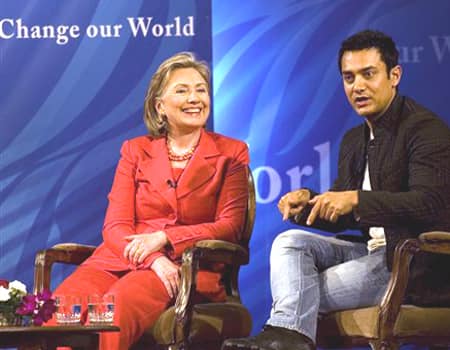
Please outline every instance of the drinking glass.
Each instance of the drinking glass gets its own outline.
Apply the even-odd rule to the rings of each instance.
[[[55,299],[56,312],[55,310],[56,322],[59,324],[79,324],[81,319],[81,297],[73,295],[59,295]]]
[[[114,317],[114,295],[108,294],[102,296],[100,295],[94,294],[88,296],[88,316],[90,324],[112,324]]]

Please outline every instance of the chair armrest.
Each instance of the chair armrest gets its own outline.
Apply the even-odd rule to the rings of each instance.
[[[96,247],[88,245],[84,245],[73,243],[64,243],[62,244],[58,244],[50,248],[38,251],[35,258],[34,281],[34,293],[40,292],[44,289],[50,289],[51,271],[52,266],[55,262],[75,265],[79,265],[92,254]]]
[[[249,261],[249,255],[247,251],[241,245],[233,243],[227,241],[217,240],[203,240],[196,243],[194,247],[198,252],[198,258],[205,261],[222,263],[230,265],[246,265]]]
[[[379,325],[384,324],[384,329],[380,329],[381,336],[388,337],[392,334],[401,306],[404,300],[409,278],[410,264],[413,256],[419,252],[426,252],[444,254],[450,254],[450,232],[435,231],[421,234],[417,239],[409,239],[399,242],[396,247],[394,254],[393,265],[391,276],[388,286],[380,305],[380,316]]]
[[[89,257],[90,257],[96,248],[95,246],[79,244],[75,243],[64,243],[60,244],[57,244],[50,248],[42,251],[45,252],[45,255],[54,262],[69,264],[78,265],[80,264]]]
[[[239,267],[249,262],[249,254],[242,246],[230,242],[218,240],[204,240],[198,242],[191,248],[185,250],[182,257],[181,273],[180,290],[175,303],[175,310],[176,320],[173,332],[173,338],[174,342],[183,339],[187,339],[190,327],[190,323],[192,318],[193,302],[193,295],[196,289],[196,278],[200,262],[209,262],[225,264],[226,286],[226,290],[228,285],[229,293],[234,300],[240,301],[237,283]]]
[[[419,236],[420,248],[423,252],[424,251],[432,253],[446,254],[450,254],[450,232],[438,231],[434,231],[432,232],[428,232],[424,233]]]

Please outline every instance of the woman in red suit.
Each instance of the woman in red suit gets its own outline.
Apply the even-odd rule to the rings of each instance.
[[[120,333],[101,334],[100,348],[106,350],[127,349],[140,338],[146,328],[152,326],[162,312],[173,304],[179,288],[179,263],[182,252],[201,239],[218,239],[236,242],[243,227],[247,200],[247,181],[248,149],[244,143],[215,133],[205,131],[204,127],[210,112],[210,71],[204,63],[197,61],[193,55],[185,52],[175,55],[163,62],[151,80],[145,101],[144,119],[150,135],[135,138],[124,142],[109,199],[109,203],[103,229],[103,242],[87,260],[55,290],[55,295],[74,294],[86,299],[88,294],[113,294],[115,298],[115,324],[121,328]],[[197,290],[204,299],[221,300],[225,296],[223,287],[220,282],[220,274],[210,271],[200,271]]]

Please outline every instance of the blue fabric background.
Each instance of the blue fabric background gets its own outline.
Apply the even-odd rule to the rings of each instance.
[[[450,2],[445,0],[384,0],[370,1],[348,0],[278,0],[213,1],[213,51],[215,102],[215,130],[248,141],[251,153],[251,165],[257,184],[257,212],[256,223],[251,242],[251,262],[241,272],[241,289],[244,303],[250,308],[254,322],[254,332],[258,331],[268,317],[271,301],[269,281],[269,254],[272,241],[277,234],[293,226],[281,220],[276,205],[281,195],[300,186],[310,187],[318,191],[326,190],[336,177],[338,148],[344,132],[363,121],[352,110],[344,94],[337,64],[337,54],[342,40],[357,31],[368,28],[381,30],[392,36],[398,45],[403,72],[399,93],[408,95],[438,114],[450,124],[450,91],[448,87],[450,75]]]
[[[62,242],[77,242],[96,245],[101,241],[101,230],[109,192],[121,145],[125,139],[147,133],[142,119],[144,99],[150,77],[162,61],[178,51],[195,51],[198,57],[211,63],[212,58],[211,37],[211,1],[184,0],[180,1],[84,1],[19,0],[0,2],[0,19],[21,19],[24,25],[32,26],[57,25],[78,25],[84,34],[59,46],[54,39],[0,39],[0,192],[0,278],[21,280],[32,288],[34,256],[37,250]],[[184,36],[162,36],[158,30],[134,36],[126,18],[152,17],[152,24],[174,24],[176,16],[184,26],[192,16],[196,35]],[[115,25],[123,25],[119,37],[102,38],[85,35],[88,26]],[[67,272],[67,268],[59,266],[52,285],[58,284]],[[11,25],[2,24],[6,35],[11,35]]]
[[[251,263],[242,269],[241,288],[243,300],[253,315],[255,332],[261,328],[270,311],[269,256],[271,243],[278,233],[292,226],[281,221],[275,205],[282,194],[301,185],[325,191],[335,177],[339,142],[347,129],[363,121],[353,112],[346,100],[337,67],[337,52],[343,39],[362,28],[376,28],[391,34],[399,47],[404,74],[399,92],[409,95],[450,122],[450,90],[448,86],[450,74],[450,2],[446,0],[383,0],[371,1],[349,0],[214,0],[128,1],[84,1],[17,0],[0,2],[0,19],[21,17],[24,23],[40,25],[76,24],[83,28],[91,24],[123,24],[119,38],[89,38],[85,35],[58,46],[53,40],[0,39],[0,278],[21,280],[31,288],[33,277],[33,261],[36,250],[62,242],[97,244],[101,239],[101,228],[112,178],[123,140],[146,132],[142,120],[142,104],[149,79],[160,62],[177,51],[192,50],[214,66],[214,115],[209,126],[217,131],[246,141],[250,146],[252,170],[257,181],[257,219],[251,243]],[[177,15],[184,24],[188,16],[194,16],[196,32],[194,37],[133,37],[127,25],[126,17],[153,17],[153,23],[172,23]],[[59,266],[54,285],[69,271]]]

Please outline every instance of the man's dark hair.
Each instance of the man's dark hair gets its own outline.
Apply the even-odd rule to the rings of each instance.
[[[338,63],[340,73],[342,73],[342,62],[341,62],[343,54],[347,51],[356,51],[373,48],[377,49],[380,52],[381,60],[386,64],[388,77],[392,68],[398,65],[398,60],[399,54],[393,39],[380,31],[370,30],[363,30],[349,37],[342,42],[339,52]]]

